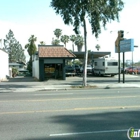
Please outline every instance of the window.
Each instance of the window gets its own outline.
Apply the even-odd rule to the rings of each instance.
[[[102,65],[105,66],[105,62],[103,62]]]
[[[118,62],[108,62],[108,64],[107,62],[108,66],[118,66]]]

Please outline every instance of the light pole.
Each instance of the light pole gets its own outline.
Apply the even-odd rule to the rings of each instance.
[[[132,52],[132,74],[133,72],[133,50]],[[138,46],[134,46],[134,48],[138,48]]]

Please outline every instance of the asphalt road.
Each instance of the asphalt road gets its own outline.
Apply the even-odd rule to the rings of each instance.
[[[127,140],[127,130],[131,127],[140,129],[140,93],[139,88],[130,88],[124,89],[105,89],[83,90],[57,91],[38,92],[12,93],[0,93],[0,140]]]

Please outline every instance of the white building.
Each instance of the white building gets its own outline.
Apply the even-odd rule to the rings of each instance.
[[[9,65],[8,52],[7,54],[4,50],[0,49],[0,81],[8,80],[7,79],[7,75],[9,78]]]

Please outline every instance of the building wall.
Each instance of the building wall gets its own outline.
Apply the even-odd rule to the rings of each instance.
[[[45,78],[44,64],[62,64],[63,68],[63,70],[62,70],[64,74],[63,73],[63,78],[65,81],[65,72],[64,67],[65,61],[62,59],[44,59],[46,58],[42,59],[38,59],[38,55],[33,55],[32,59],[33,57],[32,68],[32,76],[36,78],[41,81],[44,81],[45,79]]]
[[[6,76],[9,76],[9,66],[8,53],[7,53],[2,50],[0,50],[0,81],[2,81],[7,80]]]

